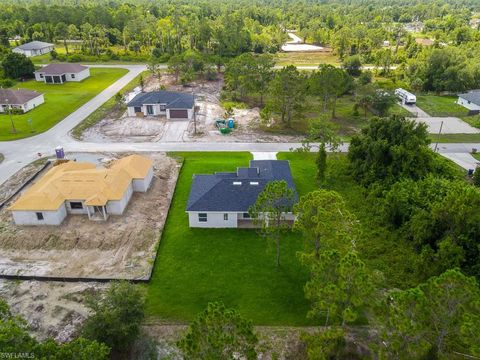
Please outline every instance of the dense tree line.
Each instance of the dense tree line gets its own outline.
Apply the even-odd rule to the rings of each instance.
[[[139,59],[147,61],[151,55],[163,62],[176,55],[190,51],[203,55],[228,59],[246,53],[276,53],[287,38],[286,29],[294,29],[306,41],[329,47],[345,63],[350,74],[356,76],[360,64],[377,65],[383,74],[402,81],[413,90],[457,92],[480,87],[479,50],[480,30],[469,25],[470,19],[480,8],[477,0],[467,0],[459,2],[446,0],[426,2],[377,0],[366,5],[360,1],[328,1],[319,3],[310,1],[289,1],[277,3],[268,0],[215,2],[203,0],[186,1],[159,0],[154,2],[134,1],[127,3],[120,1],[79,2],[75,1],[30,1],[21,2],[5,1],[0,4],[0,59],[10,46],[33,40],[60,41],[68,54],[52,54],[60,60],[79,61],[91,56],[107,59]],[[417,36],[433,40],[433,46],[422,46],[415,41]],[[422,24],[415,32],[407,27],[412,24]]]

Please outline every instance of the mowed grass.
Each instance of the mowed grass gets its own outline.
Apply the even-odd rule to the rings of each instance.
[[[236,308],[246,317],[258,325],[306,325],[312,323],[305,317],[310,306],[304,296],[303,287],[308,279],[306,269],[302,267],[296,255],[303,245],[299,234],[290,234],[283,238],[281,248],[281,267],[276,269],[274,249],[268,246],[266,240],[260,237],[255,230],[241,229],[190,229],[185,211],[193,174],[201,174],[235,170],[239,166],[247,166],[251,157],[251,153],[176,153],[172,155],[182,157],[184,161],[160,244],[152,279],[148,286],[147,311],[149,316],[166,320],[183,322],[191,320],[212,301],[223,301],[227,306]],[[292,171],[299,194],[314,190],[314,162],[308,165],[292,163]]]
[[[432,116],[445,116],[459,117],[466,116],[469,111],[465,108],[455,103],[458,97],[449,96],[423,95],[417,95],[417,106],[427,113]]]
[[[293,65],[300,66],[317,66],[321,64],[326,64],[339,65],[340,61],[338,57],[329,51],[325,52],[278,52],[275,56],[276,65],[281,66]]]
[[[44,94],[45,103],[30,111],[24,114],[18,115],[12,115],[17,133],[12,133],[10,119],[8,114],[4,114],[0,115],[0,141],[14,140],[31,136],[43,132],[47,130],[63,119],[128,72],[126,69],[99,68],[90,68],[91,76],[80,83],[70,82],[63,84],[47,84],[33,80],[30,80],[23,83],[18,83],[15,88],[23,88],[37,91]],[[29,118],[33,121],[31,127],[28,122]]]

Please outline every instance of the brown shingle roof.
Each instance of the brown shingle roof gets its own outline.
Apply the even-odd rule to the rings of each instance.
[[[8,104],[13,105],[22,105],[31,100],[37,97],[43,95],[40,93],[35,91],[23,89],[14,90],[8,89],[0,89],[0,104],[4,105],[8,103]]]
[[[78,73],[86,69],[87,69],[87,67],[79,64],[65,63],[61,63],[57,64],[50,64],[36,71],[36,73],[41,73],[49,75],[61,75],[67,73]]]

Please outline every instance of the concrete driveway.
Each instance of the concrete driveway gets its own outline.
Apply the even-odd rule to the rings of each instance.
[[[428,128],[428,132],[434,134],[439,134],[441,126],[441,134],[458,134],[462,133],[467,134],[471,134],[480,133],[480,129],[473,127],[469,124],[458,118],[454,117],[432,117],[420,118],[421,117],[413,119],[417,122],[425,123]]]
[[[161,139],[162,142],[179,142],[183,141],[183,137],[187,130],[190,120],[167,120],[164,131],[164,133]]]
[[[427,125],[429,133],[434,134],[438,134],[441,127],[441,134],[459,134],[461,133],[470,134],[480,133],[480,129],[471,126],[471,125],[456,117],[437,117],[431,116],[416,105],[408,105],[400,103],[400,106],[407,110],[414,116],[412,119],[419,123],[423,123]]]

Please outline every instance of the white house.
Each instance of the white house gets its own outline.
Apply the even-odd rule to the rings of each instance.
[[[217,173],[210,175],[194,175],[186,209],[189,219],[189,227],[216,228],[248,228],[255,227],[254,221],[250,218],[249,209],[255,202],[267,183],[277,180],[285,180],[290,188],[294,190],[296,203],[297,196],[288,161],[276,160],[251,160],[249,168],[238,168],[236,172],[228,173]],[[291,223],[296,219],[292,213],[284,213],[284,221]]]
[[[62,84],[66,82],[79,82],[89,77],[90,75],[90,71],[89,67],[78,64],[66,63],[60,63],[58,64],[49,64],[34,72],[36,81],[43,82],[49,84]]]
[[[21,109],[24,113],[29,111],[44,103],[44,95],[35,91],[28,90],[24,89],[13,90],[9,89],[0,89],[0,113],[7,113],[9,109]]]
[[[109,168],[96,168],[95,164],[70,161],[55,166],[47,172],[44,176],[21,195],[9,208],[12,214],[15,225],[60,225],[68,214],[86,214],[90,220],[107,220],[110,215],[122,215],[126,208],[134,192],[147,192],[153,178],[153,162],[144,156],[132,155],[115,161]]]
[[[164,91],[154,91],[156,92],[141,93],[136,95],[127,105],[128,116],[133,117],[146,117],[164,116],[168,119],[186,119],[191,120],[194,115],[194,98],[193,94]]]
[[[471,111],[476,112],[480,111],[480,89],[478,90],[474,90],[467,93],[461,94],[458,95],[457,104],[458,104],[465,107],[466,108]]]
[[[48,53],[54,50],[54,44],[38,41],[34,41],[20,45],[12,50],[13,52],[22,54],[28,57],[36,56]]]

